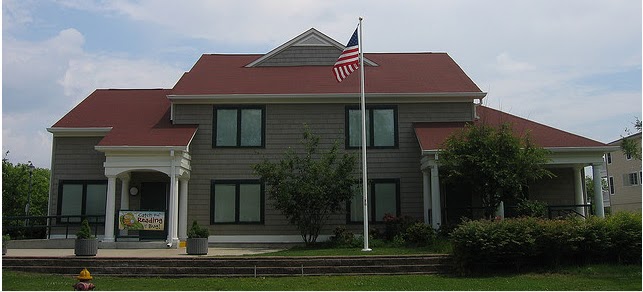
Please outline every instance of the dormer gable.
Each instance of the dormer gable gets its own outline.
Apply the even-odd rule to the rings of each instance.
[[[246,65],[245,67],[278,67],[301,66],[332,66],[335,62],[343,50],[345,46],[315,29],[314,27],[276,48],[261,57]],[[377,64],[365,58],[364,61],[366,65],[373,66],[377,66]]]

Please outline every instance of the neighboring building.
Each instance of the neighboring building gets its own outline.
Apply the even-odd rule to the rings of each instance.
[[[264,192],[265,188],[250,167],[266,158],[278,160],[289,146],[297,149],[305,123],[321,138],[321,147],[328,146],[338,139],[348,152],[359,153],[359,74],[353,74],[341,83],[336,82],[331,69],[344,46],[313,28],[266,54],[203,55],[189,72],[185,73],[172,89],[126,90],[96,90],[48,130],[53,134],[51,191],[49,213],[53,215],[105,215],[102,240],[110,243],[127,232],[117,232],[117,210],[157,210],[166,212],[167,226],[163,231],[129,232],[143,240],[162,238],[173,244],[186,238],[187,223],[194,220],[210,228],[210,242],[301,242],[298,232],[271,204]],[[479,105],[485,94],[446,53],[365,53],[368,145],[368,163],[372,226],[381,226],[383,214],[410,215],[438,227],[481,205],[471,193],[456,186],[447,186],[439,181],[439,147],[448,135],[469,123],[513,123],[516,133],[530,133],[535,143],[552,151],[547,166],[557,177],[540,180],[529,188],[529,197],[585,215],[587,195],[600,196],[600,190],[595,194],[584,194],[584,167],[591,166],[596,177],[603,163],[603,154],[614,147]],[[332,217],[321,234],[327,236],[339,224],[359,233],[362,219],[360,196],[347,205],[347,213]]]
[[[641,186],[643,177],[641,160],[625,154],[620,148],[623,139],[633,139],[641,150],[641,132],[637,133],[610,143],[609,145],[620,147],[615,151],[606,153],[605,158],[607,171],[606,176],[608,183],[608,192],[610,195],[611,212],[625,211],[642,211],[642,188]]]

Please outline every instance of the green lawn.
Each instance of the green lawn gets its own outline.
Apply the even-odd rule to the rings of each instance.
[[[325,276],[250,278],[191,278],[175,279],[153,278],[123,278],[94,276],[95,290],[140,290],[144,291],[159,290],[326,290],[628,290],[641,291],[641,266],[597,265],[567,268],[551,273],[531,273],[519,275],[505,275],[489,277],[459,277],[428,275],[386,276]],[[70,290],[76,280],[72,277],[2,271],[2,290]]]

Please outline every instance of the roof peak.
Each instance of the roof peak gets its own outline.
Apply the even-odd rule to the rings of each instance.
[[[343,51],[345,46],[332,38],[314,28],[313,27],[290,40],[244,66],[248,68],[252,67],[271,66],[291,66],[314,65],[332,65]],[[364,58],[365,64],[372,66],[378,66],[375,62]]]

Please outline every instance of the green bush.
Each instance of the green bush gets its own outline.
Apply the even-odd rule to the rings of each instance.
[[[334,229],[333,234],[330,239],[331,243],[335,246],[339,247],[348,246],[352,246],[355,237],[353,233],[349,231],[343,226],[339,226]]]
[[[398,217],[388,213],[382,218],[385,224],[385,230],[383,235],[383,239],[391,241],[398,235],[403,234],[409,227],[417,222],[417,219],[410,216],[402,216]]]
[[[610,216],[604,219],[595,217],[585,219],[552,220],[526,217],[499,221],[466,221],[451,233],[454,259],[461,273],[488,267],[511,269],[519,268],[527,264],[534,266],[556,265],[564,263],[614,262],[641,263],[641,215],[621,213]]]
[[[408,227],[404,233],[403,232],[403,237],[407,245],[414,246],[422,246],[422,247],[430,245],[434,242],[436,237],[436,233],[431,226],[425,224],[421,222],[416,222],[416,223]]]
[[[208,228],[204,227],[200,227],[196,220],[195,220],[187,234],[188,238],[208,238],[209,236],[209,232]]]
[[[91,230],[87,219],[85,219],[81,222],[81,226],[80,229],[76,234],[76,238],[81,239],[89,239],[93,238],[93,235],[91,234]]]
[[[619,263],[641,263],[641,256],[642,242],[641,240],[642,234],[641,213],[636,213],[618,212],[607,217],[605,221],[608,233],[607,235],[611,240],[611,250],[610,254],[615,255],[616,259]]]
[[[526,217],[547,218],[547,205],[542,202],[534,200],[521,199],[515,207],[516,217]]]

